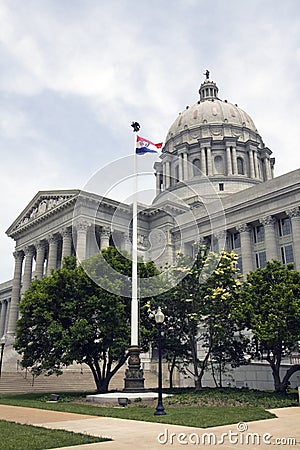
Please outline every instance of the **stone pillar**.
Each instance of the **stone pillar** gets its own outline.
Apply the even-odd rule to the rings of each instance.
[[[185,151],[183,154],[183,180],[189,180],[188,167],[188,163],[187,154]]]
[[[205,148],[202,148],[201,151],[201,170],[204,175],[207,175],[206,161]]]
[[[299,207],[295,207],[295,208],[289,210],[285,212],[290,218],[292,226],[293,245],[294,255],[294,265],[296,270],[300,271],[300,211]]]
[[[103,227],[100,234],[101,237],[100,242],[100,249],[102,250],[107,248],[108,246],[109,248],[110,230],[111,229]]]
[[[64,257],[68,257],[72,255],[72,233],[71,228],[67,228],[62,231],[62,260]]]
[[[45,242],[41,241],[41,242],[36,243],[35,248],[36,246],[36,261],[35,276],[37,279],[41,279],[43,277],[44,273],[45,252]]]
[[[13,337],[15,333],[17,318],[18,320],[19,308],[20,295],[21,287],[22,265],[24,257],[24,253],[21,251],[14,252],[15,264],[12,291],[11,298],[11,302],[9,314],[7,334]]]
[[[32,267],[33,257],[35,253],[35,249],[31,246],[27,246],[29,247],[26,247],[24,252],[25,254],[25,260],[23,277],[22,288],[22,293],[24,293],[29,287],[31,283],[32,279]]]
[[[236,149],[235,147],[232,147],[232,160],[233,170],[233,174],[236,175],[238,174],[237,162],[237,158]]]
[[[129,234],[128,233],[124,233],[124,249],[127,253],[131,254],[132,252],[132,245]]]
[[[164,162],[162,165],[163,172],[162,177],[163,175],[163,190],[167,189],[166,188],[166,167]]]
[[[266,157],[264,160],[265,165],[266,179],[267,180],[273,179],[272,178],[271,167],[269,158]]]
[[[239,231],[241,240],[241,248],[242,260],[243,272],[244,278],[249,272],[253,271],[253,257],[252,253],[251,236],[251,227],[246,224],[240,224],[235,228]]]
[[[161,185],[160,180],[161,182],[161,174],[158,172],[155,173],[156,179],[156,195],[158,195],[161,191]]]
[[[232,175],[232,167],[231,154],[231,150],[229,146],[227,146],[226,149],[227,166],[227,175]]]
[[[271,216],[266,216],[266,217],[259,219],[260,223],[264,225],[265,235],[266,257],[267,260],[269,261],[273,259],[277,259],[278,261],[278,252],[276,239],[275,226],[276,220]]]
[[[178,155],[179,159],[179,167],[178,165],[179,173],[179,182],[183,181],[183,155],[182,153]]]
[[[8,307],[7,300],[6,302],[5,300],[1,302],[1,310],[0,327],[0,339],[5,333],[5,328],[7,316],[7,311]]]
[[[166,161],[165,166],[165,185],[166,189],[170,188],[170,161]]]
[[[49,244],[48,260],[47,269],[47,276],[51,275],[52,270],[57,268],[57,259],[58,243],[58,239],[56,235],[51,235],[53,236],[49,236],[48,240]]]
[[[257,152],[256,149],[253,153],[254,161],[255,177],[258,178],[259,178],[259,170],[258,165]]]
[[[213,175],[212,157],[211,152],[211,148],[209,147],[207,147],[207,170],[208,174],[207,174],[208,176]]]
[[[76,256],[79,263],[86,259],[87,236],[88,224],[88,222],[84,221],[80,222],[79,221],[76,225],[77,234],[76,251]]]
[[[254,168],[253,152],[250,148],[249,151],[249,155],[250,171],[250,178],[254,178],[255,177]]]

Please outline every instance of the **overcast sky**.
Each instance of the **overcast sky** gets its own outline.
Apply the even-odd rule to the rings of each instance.
[[[131,120],[137,120],[142,124],[141,135],[157,142],[164,140],[168,130],[180,111],[198,101],[198,89],[204,79],[203,72],[208,68],[211,72],[211,79],[218,83],[220,98],[236,103],[252,117],[265,143],[276,158],[276,176],[300,167],[300,129],[298,121],[300,117],[300,0],[138,0],[0,0],[0,149],[1,155],[0,282],[12,278],[14,265],[12,254],[15,243],[4,234],[6,230],[39,190],[60,189],[81,189],[98,169],[116,159],[132,153],[132,139]],[[150,170],[154,160],[152,155],[149,160]]]

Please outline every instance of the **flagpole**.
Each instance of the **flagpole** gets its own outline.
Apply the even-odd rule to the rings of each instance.
[[[137,194],[138,190],[137,173],[137,157],[136,152],[137,138],[137,134],[139,127],[136,126],[134,129],[134,157],[133,166],[134,170],[133,177],[134,175],[133,184],[133,207],[132,230],[132,290],[131,313],[131,346],[139,346],[138,320],[139,316],[138,311],[138,285],[137,262]]]
[[[128,362],[128,367],[125,372],[125,379],[124,377],[125,386],[123,390],[129,392],[140,392],[144,390],[144,378],[143,369],[141,368],[139,339],[139,316],[138,293],[137,255],[137,179],[138,175],[137,170],[137,157],[136,153],[137,139],[137,133],[141,126],[136,122],[132,122],[131,126],[133,127],[134,135],[134,149],[133,172],[133,206],[132,229],[132,287],[131,310],[131,344],[127,354],[129,355]]]

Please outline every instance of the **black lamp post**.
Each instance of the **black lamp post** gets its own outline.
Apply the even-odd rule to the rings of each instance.
[[[162,401],[162,353],[161,332],[161,326],[164,321],[164,315],[162,312],[160,307],[159,306],[155,315],[155,320],[157,325],[158,331],[158,345],[159,357],[158,378],[158,401],[157,405],[156,410],[153,415],[166,415]]]
[[[1,339],[1,347],[0,364],[0,376],[1,378],[2,371],[2,367],[3,357],[4,349],[6,341],[5,335],[3,335]]]

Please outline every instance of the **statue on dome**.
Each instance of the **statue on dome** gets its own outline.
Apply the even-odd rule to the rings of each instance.
[[[207,71],[203,74],[205,75],[207,80],[209,79],[210,71],[209,70],[205,70]]]

